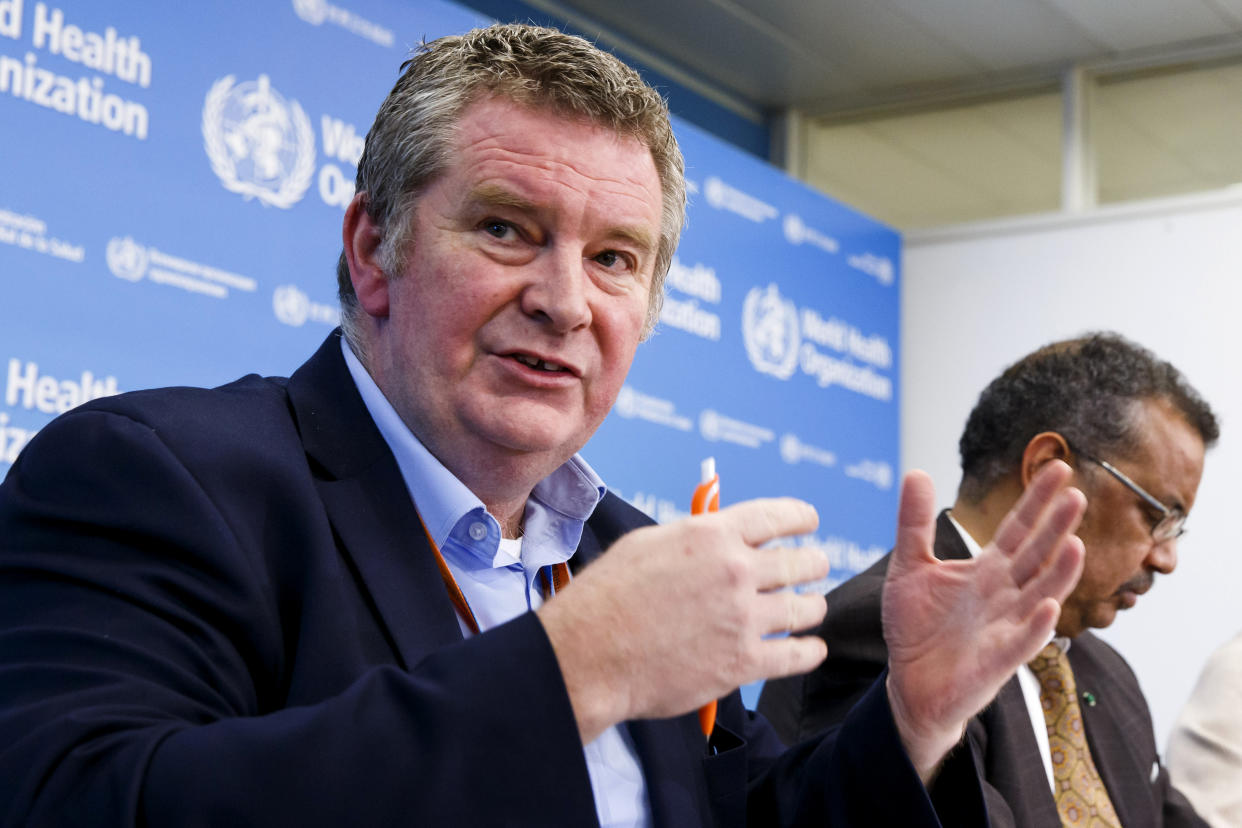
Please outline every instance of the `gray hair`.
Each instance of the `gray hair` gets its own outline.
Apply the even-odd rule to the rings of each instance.
[[[979,502],[999,481],[1017,469],[1026,445],[1035,435],[1049,430],[1060,434],[1076,449],[1099,455],[1133,452],[1140,440],[1135,418],[1138,404],[1147,400],[1167,400],[1196,431],[1208,448],[1219,438],[1219,427],[1211,408],[1173,365],[1115,333],[1104,332],[1046,345],[1013,364],[987,386],[970,415],[959,443],[963,476],[959,494],[970,502]]]
[[[583,119],[639,141],[651,151],[662,188],[662,222],[644,334],[653,329],[663,300],[663,286],[685,219],[684,161],[670,125],[667,104],[633,69],[583,39],[546,28],[519,24],[497,25],[424,43],[417,54],[402,65],[402,75],[382,105],[368,134],[356,177],[356,192],[365,194],[365,209],[382,233],[378,257],[388,279],[401,272],[416,204],[422,190],[449,166],[456,125],[468,105],[490,94],[570,118]],[[344,334],[357,353],[366,350],[357,332],[360,311],[343,251],[336,268]]]

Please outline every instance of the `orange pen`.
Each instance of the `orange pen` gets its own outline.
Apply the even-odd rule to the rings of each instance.
[[[701,462],[701,481],[694,491],[691,506],[691,513],[696,515],[708,512],[716,512],[719,508],[719,478],[716,472],[714,457],[709,457]],[[717,710],[717,700],[712,700],[699,709],[699,720],[702,731],[709,740],[713,729]]]

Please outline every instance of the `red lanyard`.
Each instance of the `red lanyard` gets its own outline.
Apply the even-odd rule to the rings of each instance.
[[[420,515],[420,520],[430,546],[435,556],[438,568],[447,592],[458,614],[473,634],[477,635],[480,631],[477,621],[452,573]],[[545,602],[570,582],[570,573],[567,563],[563,562],[542,568],[540,572],[543,595]]]

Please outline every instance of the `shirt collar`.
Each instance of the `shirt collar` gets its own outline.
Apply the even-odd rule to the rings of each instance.
[[[346,339],[341,337],[342,352],[349,371],[368,411],[396,460],[408,490],[429,533],[436,544],[443,548],[451,532],[468,513],[487,514],[483,502],[434,457],[403,421],[352,350]],[[579,455],[574,455],[535,486],[526,509],[526,543],[548,541],[561,546],[570,540],[564,529],[565,525],[578,525],[563,559],[567,559],[576,547],[582,524],[588,519],[607,491],[602,479]],[[499,537],[499,527],[497,523],[489,533]],[[486,515],[494,523],[494,516]]]

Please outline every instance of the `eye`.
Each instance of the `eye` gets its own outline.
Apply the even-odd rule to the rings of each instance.
[[[604,267],[610,269],[621,267],[629,269],[633,269],[633,263],[627,256],[615,250],[606,250],[594,255],[593,260]]]
[[[507,222],[496,219],[488,219],[481,223],[480,228],[489,235],[498,239],[504,239],[510,236],[514,229],[512,225]]]
[[[1154,531],[1159,524],[1167,518],[1172,516],[1172,511],[1167,513],[1158,511],[1153,507],[1148,505],[1143,509],[1150,528]]]

